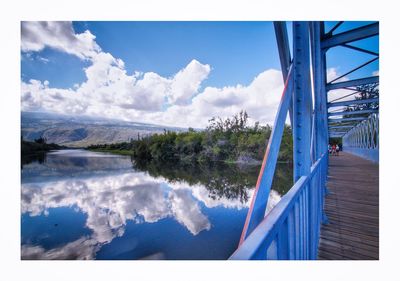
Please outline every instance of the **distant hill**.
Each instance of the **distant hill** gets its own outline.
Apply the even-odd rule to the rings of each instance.
[[[142,123],[91,117],[73,116],[46,113],[32,112],[21,112],[21,133],[24,139],[30,141],[42,137],[46,138],[48,143],[54,143],[71,147],[84,147],[93,144],[104,144],[129,141],[131,139],[164,132],[164,130],[175,131],[186,131],[187,129],[175,127],[171,127]]]

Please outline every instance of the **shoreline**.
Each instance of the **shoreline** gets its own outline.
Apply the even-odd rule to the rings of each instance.
[[[89,151],[98,152],[110,153],[120,155],[132,156],[133,155],[133,151],[129,150],[121,150],[115,149],[117,150],[107,149],[94,149],[82,148]],[[251,162],[239,161],[225,160],[221,160],[219,161],[213,161],[216,162],[222,162],[226,164],[244,165],[249,166],[255,166],[262,165],[262,161],[260,160],[255,160]],[[279,161],[278,159],[277,163],[282,164],[289,164],[292,162],[288,161]]]

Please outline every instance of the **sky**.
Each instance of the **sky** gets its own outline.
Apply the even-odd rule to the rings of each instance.
[[[250,122],[273,123],[283,88],[283,83],[274,31],[272,22],[98,22],[21,22],[21,111],[55,112],[70,115],[83,115],[182,127],[204,128],[212,117],[219,116],[225,118],[233,115],[244,109],[250,115]],[[328,81],[367,61],[372,56],[340,47],[327,51]],[[358,75],[370,76],[379,72],[378,61],[341,80],[354,79]],[[378,38],[364,40],[352,45],[378,52]],[[346,22],[335,32],[341,32],[364,23]],[[331,99],[345,93],[337,91],[329,94]],[[326,23],[326,30],[330,29],[336,22]],[[289,39],[291,35],[291,24],[288,24]]]

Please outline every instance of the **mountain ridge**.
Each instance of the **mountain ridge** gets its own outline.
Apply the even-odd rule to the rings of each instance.
[[[159,125],[146,123],[125,121],[121,120],[83,116],[76,116],[39,112],[31,112],[23,111],[21,114],[21,135],[25,140],[32,141],[41,137],[45,137],[48,143],[54,143],[70,147],[85,147],[92,144],[106,144],[129,141],[132,139],[136,139],[157,133],[163,133],[165,130],[170,131],[186,131],[186,128]]]

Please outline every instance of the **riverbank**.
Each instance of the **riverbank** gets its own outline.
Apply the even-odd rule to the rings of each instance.
[[[51,143],[50,144],[46,143],[44,139],[40,139],[33,141],[35,142],[27,141],[26,141],[22,139],[21,142],[21,156],[27,156],[44,153],[48,152],[52,150],[56,150],[66,148],[63,146],[61,146],[57,144]]]
[[[120,155],[127,155],[131,156],[133,155],[133,151],[131,150],[121,149],[123,150],[117,149],[111,149],[93,148],[86,148],[86,150],[94,152],[99,152],[110,153]]]

